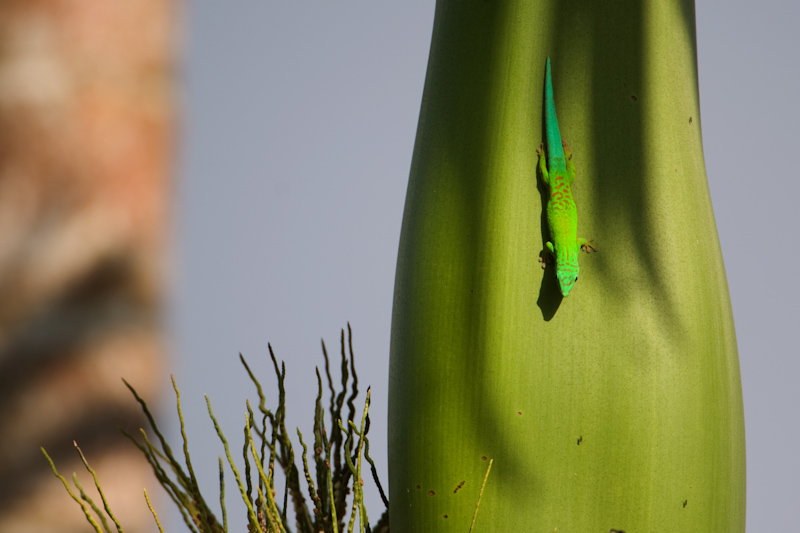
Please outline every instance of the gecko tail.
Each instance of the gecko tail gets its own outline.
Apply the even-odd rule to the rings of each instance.
[[[554,102],[553,92],[551,70],[551,62],[549,56],[546,59],[545,85],[545,100],[550,102]]]
[[[544,116],[547,151],[551,165],[556,164],[556,160],[560,160],[564,164],[565,159],[559,127],[557,119],[553,92],[550,57],[547,57],[546,63],[544,105]]]

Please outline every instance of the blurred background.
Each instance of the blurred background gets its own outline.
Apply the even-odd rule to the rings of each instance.
[[[8,0],[0,6],[0,406],[0,533],[89,531],[81,512],[53,476],[37,448],[45,445],[64,475],[81,469],[71,441],[76,438],[105,485],[113,508],[128,532],[156,531],[140,491],[161,495],[148,467],[116,427],[134,431],[144,423],[120,377],[125,377],[157,409],[175,447],[180,441],[169,376],[172,371],[180,388],[192,459],[203,487],[211,496],[217,489],[217,458],[223,451],[206,411],[203,395],[207,393],[229,439],[239,445],[245,399],[257,396],[237,357],[241,351],[277,401],[267,342],[287,364],[288,426],[310,430],[316,386],[314,367],[323,363],[319,339],[336,355],[341,331],[350,321],[360,385],[372,385],[372,454],[386,483],[386,410],[389,335],[395,262],[407,179],[425,73],[434,11],[434,1],[331,4],[261,0],[94,2],[87,0]],[[800,520],[800,457],[797,453],[800,359],[792,336],[800,318],[800,288],[792,273],[800,257],[793,235],[800,222],[794,202],[800,191],[794,158],[800,137],[799,3],[789,0],[755,3],[736,0],[725,3],[697,2],[698,54],[705,158],[736,320],[744,392],[748,454],[748,530],[795,531]],[[244,515],[228,475],[230,531],[246,531]],[[155,502],[169,532],[185,528],[164,497]],[[367,505],[377,520],[383,505],[366,475]]]
[[[132,530],[144,532],[141,486],[155,487],[146,463],[118,431],[117,425],[135,430],[143,420],[119,378],[126,375],[147,397],[157,398],[164,387],[168,364],[163,324],[169,291],[165,276],[175,208],[176,126],[176,4],[162,0],[119,2],[14,0],[0,2],[0,406],[0,532],[88,531],[81,512],[53,476],[38,447],[45,446],[67,475],[80,467],[71,440],[79,441],[104,479]]]

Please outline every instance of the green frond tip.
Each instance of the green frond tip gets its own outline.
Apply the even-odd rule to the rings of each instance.
[[[80,498],[89,505],[94,512],[100,519],[104,531],[108,533],[112,533],[107,521],[103,513],[93,500],[84,490],[79,481],[76,473],[73,473],[73,483],[78,490],[80,495]]]
[[[123,430],[122,431],[145,456],[153,469],[154,474],[159,482],[178,508],[188,530],[194,533],[199,533],[194,522],[194,518],[197,514],[197,509],[193,502],[193,497],[188,494],[170,479],[165,469],[161,466],[159,459],[168,463],[178,478],[178,482],[185,489],[180,473],[182,472],[179,464],[171,462],[151,443],[144,429],[139,428],[145,445],[140,444],[134,437]]]
[[[144,489],[144,496],[150,511],[153,516],[157,526],[160,533],[165,533],[160,523],[158,516],[151,503],[146,489]]]
[[[319,498],[316,492],[315,485],[308,466],[307,455],[308,450],[307,446],[303,440],[302,434],[299,428],[296,428],[299,441],[300,441],[303,451],[301,456],[302,460],[303,468],[307,483],[310,497],[314,503],[316,509]]]
[[[140,396],[133,386],[124,379],[122,381],[131,392],[136,400],[140,405],[153,431],[158,438],[165,456],[172,467],[181,485],[188,490],[192,486],[191,479],[182,469],[173,454],[170,446],[156,424],[155,420],[146,403]]]
[[[119,533],[124,533],[123,529],[111,510],[100,484],[96,472],[92,469],[78,445],[76,441],[72,441],[74,446],[78,452],[85,467],[92,475],[94,482],[102,501],[106,512],[113,521]]]
[[[267,477],[263,469],[261,461],[258,458],[258,454],[252,439],[248,438],[248,440],[255,463],[259,472],[261,482],[258,486],[259,497],[261,501],[265,503],[267,516],[270,522],[271,530],[277,530],[282,533],[286,532],[281,514],[274,499],[272,492],[273,485]],[[249,437],[249,418],[248,420],[248,436]],[[262,485],[264,488],[264,492],[262,492]]]
[[[387,510],[389,506],[389,502],[381,483],[378,475],[377,468],[369,453],[369,440],[365,434],[365,446],[364,455],[370,466],[373,479],[379,491],[382,500]],[[369,421],[369,415],[367,415],[367,431],[368,433]]]
[[[260,526],[253,506],[249,499],[243,484],[238,470],[231,456],[228,442],[224,435],[214,414],[207,394],[205,398],[209,415],[214,425],[216,431],[222,443],[230,466],[233,472],[242,497],[248,509],[248,516],[251,528],[251,531],[255,531],[263,533],[263,529]]]
[[[186,435],[184,418],[182,413],[180,397],[180,392],[173,374],[171,380],[176,396],[176,407],[179,419],[180,428],[183,444],[183,449],[185,462],[189,475],[186,488],[188,493],[193,496],[196,495],[195,507],[199,512],[193,515],[196,521],[199,521],[203,531],[214,532],[212,525],[216,523],[216,519],[210,512],[200,494],[199,486],[195,475],[190,456],[188,446],[188,439]]]
[[[76,496],[71,489],[66,479],[60,475],[52,459],[43,447],[40,447],[42,452],[50,465],[51,469],[56,477],[61,481],[71,498],[80,506],[87,520],[92,526],[97,533],[103,533],[100,526],[91,514],[86,506],[81,499]]]
[[[222,457],[218,457],[219,461],[219,469],[220,491],[220,504],[222,513],[223,521],[223,530],[227,533],[228,527],[227,513],[224,499],[225,495],[224,470],[224,465]]]
[[[321,429],[321,433],[323,438],[323,445],[326,458],[326,462],[328,466],[326,474],[328,489],[328,493],[330,497],[331,511],[331,520],[333,531],[333,533],[338,533],[338,521],[332,476],[330,465],[331,456],[330,449],[330,442],[325,437],[324,424]]]
[[[211,407],[210,398],[205,397],[208,411],[245,504],[251,533],[288,533],[287,510],[292,505],[296,521],[296,533],[353,533],[357,517],[360,532],[386,533],[388,526],[388,502],[378,479],[376,466],[369,455],[369,420],[370,391],[368,387],[360,424],[356,425],[354,400],[359,392],[352,345],[352,331],[348,323],[347,334],[342,329],[341,344],[341,388],[337,388],[330,372],[330,363],[324,344],[325,372],[330,392],[331,435],[326,434],[323,376],[316,370],[316,397],[313,418],[313,459],[316,471],[312,473],[308,458],[309,450],[298,427],[297,434],[302,450],[299,464],[293,448],[293,441],[286,429],[286,364],[278,361],[270,345],[269,353],[277,379],[278,404],[273,411],[266,408],[267,399],[260,382],[240,354],[241,361],[258,391],[260,418],[247,401],[242,450],[247,487],[231,455],[230,446]],[[143,428],[138,439],[123,430],[123,434],[141,451],[152,468],[156,478],[180,511],[188,530],[194,533],[228,533],[228,521],[225,500],[224,458],[218,457],[219,481],[219,500],[223,519],[220,525],[201,493],[191,460],[180,392],[172,376],[182,441],[183,462],[178,461],[145,402],[128,382],[123,380],[143,411],[157,439],[152,441]],[[79,505],[96,533],[111,533],[109,516],[120,533],[125,533],[110,508],[97,475],[78,446],[74,443],[86,469],[92,476],[103,503],[99,507],[84,490],[75,475],[73,483],[78,495],[58,470],[46,451],[42,450],[55,476],[59,478],[69,494]],[[364,457],[368,461],[387,510],[371,531],[364,499],[361,475]],[[285,475],[283,506],[276,501],[275,472],[277,462]],[[148,495],[144,490],[145,500],[160,533],[164,530]],[[353,498],[348,521],[347,497],[352,490]],[[256,464],[258,480],[251,479],[252,461]],[[307,491],[301,486],[300,467],[305,478]],[[350,410],[345,418],[342,413],[345,402]],[[312,514],[307,503],[309,496],[314,506]],[[255,441],[261,439],[259,451]]]

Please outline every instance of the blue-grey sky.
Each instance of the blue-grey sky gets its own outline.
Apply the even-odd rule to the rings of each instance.
[[[216,457],[223,452],[207,416],[202,395],[207,393],[232,442],[240,442],[245,399],[257,397],[236,357],[241,351],[274,392],[267,341],[287,364],[289,426],[308,430],[315,388],[314,366],[321,363],[320,338],[337,354],[340,328],[352,323],[359,381],[373,385],[372,453],[386,482],[386,411],[389,336],[396,255],[406,186],[428,56],[434,1],[318,3],[259,0],[196,0],[186,3],[182,133],[175,198],[175,262],[170,323],[175,375],[181,390],[194,463],[207,490],[216,491]],[[748,529],[755,532],[795,530],[800,520],[800,456],[797,452],[800,362],[793,338],[800,319],[800,292],[793,270],[800,257],[794,234],[799,226],[800,173],[792,162],[800,144],[800,30],[800,3],[795,0],[710,2],[701,0],[696,4],[703,136],[707,171],[735,315],[745,401],[748,470]],[[232,478],[228,475],[231,524],[244,525]],[[375,491],[368,494],[368,508],[381,509]]]

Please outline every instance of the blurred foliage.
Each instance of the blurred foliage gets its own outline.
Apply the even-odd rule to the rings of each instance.
[[[309,465],[308,448],[298,427],[297,434],[302,450],[300,456],[305,485],[301,481],[295,450],[285,424],[285,364],[279,364],[270,345],[269,351],[277,379],[279,405],[273,410],[268,409],[262,386],[241,354],[240,359],[257,390],[259,401],[258,409],[254,411],[248,401],[243,432],[242,456],[244,469],[236,467],[228,441],[220,428],[207,396],[208,412],[224,448],[227,461],[234,475],[238,490],[246,506],[250,533],[325,533],[354,532],[358,518],[359,532],[384,533],[389,532],[388,501],[378,478],[374,463],[369,455],[369,416],[370,392],[367,388],[363,413],[357,426],[355,401],[359,392],[352,345],[352,332],[348,323],[347,334],[341,332],[341,383],[338,391],[331,375],[329,357],[323,341],[322,346],[329,399],[330,433],[325,426],[324,390],[322,377],[317,367],[317,392],[313,428],[313,474]],[[180,391],[172,378],[182,438],[183,464],[176,457],[157,425],[146,403],[129,383],[125,383],[141,406],[156,437],[155,445],[144,429],[140,430],[141,440],[123,431],[147,458],[157,479],[179,509],[188,529],[195,533],[220,533],[229,531],[225,500],[224,460],[219,458],[219,498],[221,522],[200,490],[191,461],[180,402]],[[75,494],[43,447],[44,455],[72,498],[80,505],[88,521],[98,533],[112,533],[105,515],[79,484],[75,473],[72,479],[81,496]],[[378,522],[370,527],[363,496],[362,459],[367,461],[386,508]],[[75,443],[86,468],[92,475],[106,513],[120,533],[124,531],[109,507],[96,474]],[[280,493],[275,485],[275,464],[286,475],[283,489]],[[145,491],[145,497],[160,531],[162,527]],[[295,522],[292,530],[287,512],[291,506]],[[352,492],[349,516],[347,500]],[[341,416],[346,402],[347,418]]]

